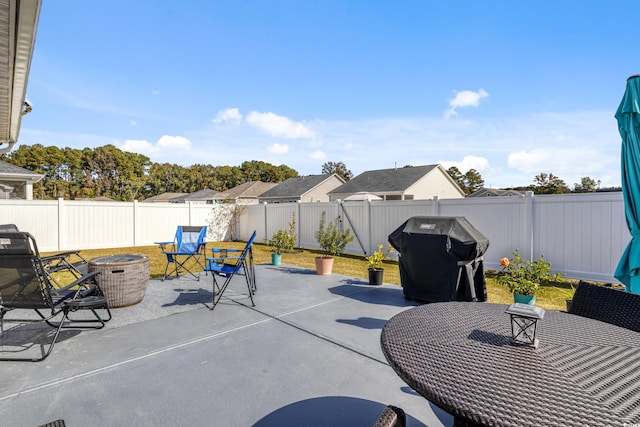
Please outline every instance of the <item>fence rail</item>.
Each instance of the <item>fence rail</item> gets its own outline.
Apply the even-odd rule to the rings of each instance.
[[[295,219],[298,245],[307,248],[319,248],[314,236],[322,211],[326,212],[327,220],[339,218],[343,226],[351,228],[357,237],[345,249],[350,254],[370,254],[381,243],[387,244],[388,235],[411,216],[464,216],[491,241],[484,258],[487,268],[498,268],[498,258],[511,255],[518,248],[525,258],[534,259],[543,254],[552,265],[552,269],[574,278],[603,281],[615,281],[612,275],[623,251],[630,239],[624,216],[624,205],[622,192],[558,195],[528,195],[524,197],[490,197],[474,199],[441,199],[410,201],[386,201],[327,203],[295,203],[248,205],[238,221],[235,236],[245,241],[255,229],[258,242],[281,229],[288,229],[293,215]],[[41,251],[45,251],[144,246],[172,239],[177,225],[206,225],[220,227],[212,218],[212,205],[190,203],[186,204],[118,202],[67,201],[60,199],[53,201],[34,201],[0,200],[0,223],[12,223],[34,235]]]

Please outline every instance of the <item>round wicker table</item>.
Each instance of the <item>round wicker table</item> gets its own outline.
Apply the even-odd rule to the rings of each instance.
[[[107,299],[110,308],[125,307],[139,303],[144,297],[150,274],[150,261],[148,257],[143,255],[128,254],[105,256],[89,260],[89,272],[99,271],[100,275],[96,278]]]
[[[459,425],[484,425],[512,427],[530,426],[601,427],[640,425],[640,333],[595,320],[563,312],[548,310],[540,324],[538,349],[510,345],[511,335],[509,315],[505,314],[506,305],[480,303],[448,302],[429,304],[407,310],[393,317],[384,327],[381,336],[382,350],[393,369],[413,389],[428,400],[452,414]]]

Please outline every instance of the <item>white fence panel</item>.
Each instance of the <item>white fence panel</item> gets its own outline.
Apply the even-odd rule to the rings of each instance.
[[[315,233],[318,228],[322,212],[326,211],[326,221],[329,222],[338,217],[338,209],[339,207],[337,203],[321,202],[317,202],[313,203],[300,203],[300,218],[299,225],[300,229],[299,236],[299,246],[309,248],[318,249],[319,246],[315,238]]]
[[[142,246],[149,246],[154,244],[154,242],[173,241],[176,233],[176,229],[178,225],[191,225],[189,215],[189,204],[157,203],[138,203],[136,214],[136,244]],[[205,225],[205,223],[192,225]]]
[[[266,236],[265,222],[266,220],[265,216],[266,210],[265,205],[260,205],[257,204],[253,205],[246,205],[244,214],[240,217],[239,234],[238,238],[245,241],[249,239],[254,230],[256,232],[256,242],[262,242]]]
[[[440,201],[440,216],[463,216],[490,241],[489,248],[483,256],[485,267],[495,269],[499,269],[499,257],[510,257],[517,248],[526,259],[530,253],[530,239],[527,239],[527,208],[531,199],[516,197],[492,197],[480,199],[452,199]]]
[[[29,232],[35,237],[39,250],[43,252],[58,250],[59,244],[59,206],[58,201],[44,201],[0,200],[0,223],[5,224],[15,224],[20,230]]]
[[[61,238],[61,246],[72,249],[81,249],[106,248],[115,246],[124,247],[133,246],[133,232],[134,228],[133,203],[113,202],[100,202],[97,209],[96,202],[88,201],[63,201],[62,205],[64,214],[61,218],[60,232]]]
[[[561,271],[570,276],[580,276],[596,280],[608,280],[615,269],[622,253],[630,238],[624,217],[624,204],[621,193],[608,193],[603,196],[595,194],[583,194],[555,196],[535,196],[534,201],[534,217],[533,222],[534,236],[534,257],[544,254],[545,258],[552,263],[552,269]]]

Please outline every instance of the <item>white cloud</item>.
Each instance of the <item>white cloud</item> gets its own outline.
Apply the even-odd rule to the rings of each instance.
[[[129,124],[131,125],[129,126],[133,126],[132,127],[137,125],[138,123],[136,121],[132,120],[130,120]]]
[[[476,92],[467,90],[461,91],[454,91],[455,96],[448,101],[450,108],[445,111],[445,117],[448,118],[457,115],[457,109],[464,107],[475,107],[479,106],[480,100],[489,96],[489,94],[484,89],[480,89]]]
[[[240,123],[243,117],[238,108],[229,108],[224,110],[220,110],[212,121],[214,124],[218,124],[227,123],[236,124],[236,125]]]
[[[125,142],[119,146],[121,150],[127,152],[131,152],[148,155],[153,155],[160,151],[149,142],[145,140],[125,140]]]
[[[561,178],[570,186],[579,181],[581,177],[588,176],[595,179],[601,179],[606,185],[610,185],[611,177],[619,176],[618,160],[618,156],[593,148],[585,147],[581,149],[547,147],[524,151],[510,152],[507,158],[507,166],[530,176],[532,182],[534,176],[542,172],[551,173]]]
[[[180,149],[187,150],[191,148],[191,142],[186,138],[179,136],[174,136],[164,135],[157,141],[157,147],[168,149]]]
[[[155,96],[159,95],[160,93],[160,91],[156,89],[152,89],[151,92],[152,95]]]
[[[443,160],[436,162],[441,164],[445,169],[447,169],[453,166],[457,167],[462,173],[467,173],[470,169],[474,169],[481,173],[489,170],[489,162],[486,158],[472,155],[469,155],[464,157],[461,161],[445,161]]]
[[[326,157],[325,153],[322,151],[316,151],[312,153],[311,152],[310,158],[316,160],[324,160]]]
[[[292,139],[303,138],[314,138],[316,134],[302,123],[292,121],[292,119],[269,112],[264,113],[253,111],[247,115],[246,120],[249,125],[264,131],[275,137],[283,137]]]
[[[268,148],[268,152],[272,154],[286,154],[289,150],[289,149],[288,145],[275,143]]]

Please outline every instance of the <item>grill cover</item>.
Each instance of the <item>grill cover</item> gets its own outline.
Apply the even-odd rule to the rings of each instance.
[[[489,245],[489,240],[476,229],[463,217],[437,217],[417,216],[409,219],[388,236],[388,241],[399,254],[399,265],[401,281],[405,297],[430,302],[459,301],[486,301],[486,284],[482,258]]]

